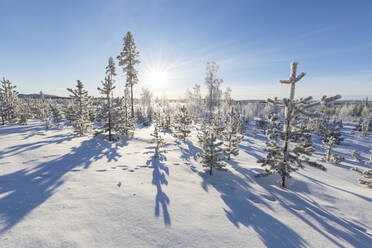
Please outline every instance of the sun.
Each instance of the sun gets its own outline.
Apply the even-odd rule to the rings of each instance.
[[[147,74],[147,80],[151,85],[156,84],[156,86],[163,86],[168,83],[169,78],[169,74],[167,71],[167,70],[157,67],[153,68],[150,68]]]

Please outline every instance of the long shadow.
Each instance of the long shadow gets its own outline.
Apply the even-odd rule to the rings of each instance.
[[[224,209],[226,216],[232,224],[234,224],[236,228],[240,228],[241,224],[243,226],[252,228],[259,236],[266,247],[303,247],[307,246],[307,242],[292,229],[271,215],[267,213],[257,206],[263,206],[270,209],[270,204],[263,200],[265,196],[257,195],[247,182],[247,178],[243,178],[229,171],[222,172],[216,171],[214,175],[210,176],[205,173],[199,173],[203,180],[202,182],[202,186],[205,191],[208,191],[208,187],[212,187],[221,194],[221,198],[227,206],[228,208]]]
[[[145,163],[151,168],[153,168],[152,179],[152,184],[156,186],[157,192],[155,198],[155,204],[154,213],[156,217],[160,217],[160,212],[162,212],[164,224],[166,226],[171,226],[171,220],[170,215],[168,209],[168,205],[170,204],[170,200],[162,188],[163,185],[168,185],[168,182],[165,176],[169,175],[169,170],[167,166],[160,161],[165,160],[165,156],[160,156],[160,158],[156,158],[153,156]]]
[[[184,160],[190,161],[191,157],[193,160],[197,160],[197,154],[203,151],[198,147],[197,147],[190,141],[186,141],[182,143],[178,141],[176,141],[176,143],[181,152],[181,159],[186,159]],[[182,147],[182,144],[186,144],[187,146],[187,148]]]
[[[40,147],[51,144],[60,144],[66,141],[70,141],[74,136],[71,134],[68,134],[64,135],[58,135],[50,137],[46,137],[42,140],[40,141],[23,144],[11,146],[1,151],[0,152],[0,158],[14,156],[22,153],[28,151],[40,148]]]
[[[121,155],[117,153],[118,146],[124,146],[126,142],[115,144],[99,139],[90,139],[82,142],[79,147],[72,148],[71,152],[50,161],[42,163],[28,170],[22,169],[15,172],[0,176],[0,193],[5,195],[0,200],[0,215],[2,220],[0,234],[10,229],[19,222],[32,211],[42,204],[52,196],[58,187],[60,187],[64,182],[63,176],[70,171],[77,167],[87,168],[95,161],[105,157],[109,160],[115,160]]]
[[[335,237],[342,239],[353,247],[368,247],[372,242],[372,236],[366,233],[365,228],[348,220],[338,217],[322,207],[308,196],[306,197],[303,195],[311,193],[307,190],[303,190],[305,184],[297,185],[293,185],[294,190],[302,190],[302,193],[294,192],[283,190],[257,179],[256,182],[268,192],[272,195],[269,199],[277,201],[292,214],[298,218],[304,223],[319,233],[335,245],[339,247],[344,247]],[[303,176],[318,184],[322,184],[344,192],[352,194],[361,198],[371,203],[371,199],[339,188],[319,181],[315,179],[299,173]],[[243,176],[247,178],[252,178],[252,173],[247,169],[234,164],[233,168]]]

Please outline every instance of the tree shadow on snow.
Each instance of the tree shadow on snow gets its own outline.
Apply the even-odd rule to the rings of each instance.
[[[229,171],[215,171],[214,175],[210,176],[205,173],[199,173],[203,180],[201,185],[206,192],[211,186],[221,194],[221,198],[227,206],[228,208],[224,209],[226,216],[232,224],[233,224],[239,229],[241,225],[252,229],[257,233],[264,244],[268,247],[304,247],[308,245],[303,238],[298,235],[295,231],[274,217],[273,215],[262,210],[262,208],[272,209],[270,205],[263,199],[271,199],[262,195],[258,195],[251,187],[248,182],[253,180],[249,177],[243,178]]]
[[[53,160],[42,163],[30,169],[22,169],[15,172],[0,176],[0,193],[5,195],[0,200],[0,215],[2,221],[0,225],[0,234],[10,229],[19,222],[32,211],[49,199],[64,182],[63,176],[70,171],[76,170],[76,168],[81,167],[87,169],[94,161],[105,158],[109,161],[114,160],[121,156],[116,150],[120,147],[126,145],[126,142],[116,143],[112,143],[101,139],[94,138],[81,142],[80,146],[72,148],[70,152]],[[22,148],[27,147],[27,145],[23,145]],[[31,143],[32,148],[35,144]]]
[[[277,201],[283,208],[288,210],[291,214],[295,216],[312,229],[316,231],[335,245],[339,247],[345,247],[336,239],[341,239],[348,243],[350,246],[357,247],[368,247],[368,244],[372,244],[372,236],[368,234],[366,228],[353,222],[335,215],[326,209],[324,208],[311,198],[309,189],[304,182],[298,180],[292,179],[293,182],[291,186],[293,191],[281,188],[275,185],[269,183],[263,178],[254,178],[254,173],[250,170],[233,163],[232,167],[246,179],[251,180],[253,179],[272,196],[263,196],[264,198],[274,202]],[[275,243],[264,243],[268,245],[277,247],[282,246],[287,247],[304,245],[303,241],[298,245],[290,242],[291,239],[276,242],[272,236],[269,240]],[[322,185],[326,185],[344,192],[358,196],[367,201],[366,204],[370,204],[371,199],[324,183],[300,173],[303,176],[308,178],[318,184]],[[247,215],[252,214],[257,215],[257,213],[248,211],[245,211]],[[273,225],[270,229],[269,233],[273,231]],[[328,196],[328,198],[332,198],[334,196]],[[252,209],[256,212],[257,209]],[[267,225],[270,226],[269,222]]]
[[[165,176],[169,175],[169,170],[167,166],[163,163],[161,161],[165,160],[164,155],[160,155],[160,157],[156,159],[153,155],[146,163],[149,167],[153,169],[152,178],[152,183],[156,188],[155,204],[154,213],[156,217],[160,217],[160,210],[163,215],[164,226],[171,226],[171,220],[170,215],[168,210],[168,206],[170,203],[170,199],[163,190],[161,186],[168,185],[168,182]]]

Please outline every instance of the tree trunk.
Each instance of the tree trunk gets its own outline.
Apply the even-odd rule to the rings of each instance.
[[[211,177],[212,175],[212,166],[210,166],[210,173],[209,173]]]
[[[283,175],[282,178],[282,183],[281,184],[284,189],[285,187],[285,175]]]
[[[131,116],[133,119],[134,115],[134,110],[133,95],[133,86],[132,81],[130,85],[131,87]]]

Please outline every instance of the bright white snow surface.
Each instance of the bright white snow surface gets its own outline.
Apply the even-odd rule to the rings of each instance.
[[[263,153],[265,138],[260,134],[253,136],[249,128],[246,136],[240,146],[240,154],[229,163],[227,171],[215,171],[213,177],[205,172],[195,156],[199,151],[194,130],[188,142],[179,142],[169,133],[161,132],[167,141],[167,152],[161,161],[153,158],[153,144],[149,144],[153,127],[137,129],[133,137],[120,142],[109,142],[100,137],[74,137],[70,128],[44,131],[41,123],[33,122],[26,126],[11,125],[0,127],[0,247],[195,247],[372,247],[372,190],[358,185],[359,174],[349,169],[355,166],[366,167],[361,163],[352,161],[350,153],[354,148],[361,151],[365,161],[372,146],[371,138],[357,138],[350,134],[352,124],[346,124],[343,130],[345,141],[336,150],[347,159],[340,165],[327,164],[327,172],[308,167],[294,174],[292,179],[288,180],[288,190],[278,187],[278,177],[255,178],[254,175],[262,170],[256,161]],[[313,158],[318,161],[325,151],[320,148]]]

